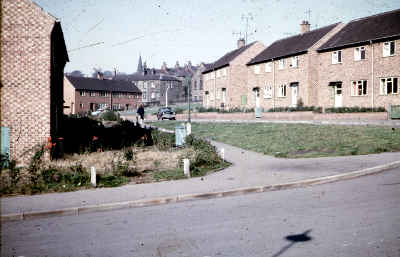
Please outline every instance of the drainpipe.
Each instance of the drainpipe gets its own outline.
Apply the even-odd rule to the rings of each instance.
[[[272,94],[273,100],[273,109],[275,109],[275,70],[274,59],[271,60],[272,63],[272,67],[273,71],[272,69],[273,75],[272,73],[273,77],[273,90]]]
[[[370,40],[371,50],[371,84],[372,88],[371,99],[371,105],[373,109],[374,107],[374,49],[372,40]]]
[[[213,68],[214,83],[214,107],[217,108],[216,97],[216,79],[215,68]]]

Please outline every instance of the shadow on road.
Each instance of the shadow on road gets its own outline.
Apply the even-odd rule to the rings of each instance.
[[[307,230],[301,234],[295,234],[286,236],[285,239],[290,242],[290,243],[285,246],[272,256],[270,257],[277,257],[281,255],[286,251],[292,247],[293,245],[297,243],[311,241],[312,239],[313,238],[307,235],[313,230],[310,229],[308,230]]]

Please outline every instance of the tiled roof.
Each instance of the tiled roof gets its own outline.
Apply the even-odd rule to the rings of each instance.
[[[274,59],[279,59],[299,54],[306,53],[310,47],[311,47],[335,27],[339,24],[337,23],[331,25],[293,36],[279,40],[278,40],[273,43],[258,55],[251,60],[247,65],[251,65],[268,61]]]
[[[319,52],[359,45],[367,43],[371,41],[377,42],[392,38],[400,38],[400,9],[383,13],[354,20],[350,22],[318,49]]]
[[[82,90],[104,91],[119,92],[131,92],[136,93],[134,92],[140,93],[141,91],[132,83],[127,81],[121,80],[110,80],[106,79],[102,80],[96,78],[76,77],[70,76],[66,76],[71,83],[75,89]]]
[[[252,46],[256,41],[247,45],[229,52],[223,56],[213,63],[206,65],[206,69],[201,73],[207,73],[215,69],[218,69],[229,65],[230,62],[245,51],[246,50]]]

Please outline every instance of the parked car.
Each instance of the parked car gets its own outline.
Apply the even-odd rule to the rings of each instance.
[[[160,119],[163,120],[165,119],[174,120],[176,119],[175,112],[174,113],[170,107],[163,107],[159,109],[157,113],[157,119],[160,120]]]
[[[103,112],[107,111],[109,109],[105,108],[101,108],[97,109],[97,110],[92,112],[91,115],[93,116],[97,116]]]

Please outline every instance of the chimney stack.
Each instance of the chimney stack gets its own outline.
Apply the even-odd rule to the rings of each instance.
[[[304,32],[309,32],[310,30],[310,23],[307,21],[305,20],[304,19],[300,25],[301,27],[301,34],[306,33]]]
[[[242,38],[241,38],[237,41],[237,45],[238,49],[245,46],[245,40]]]

